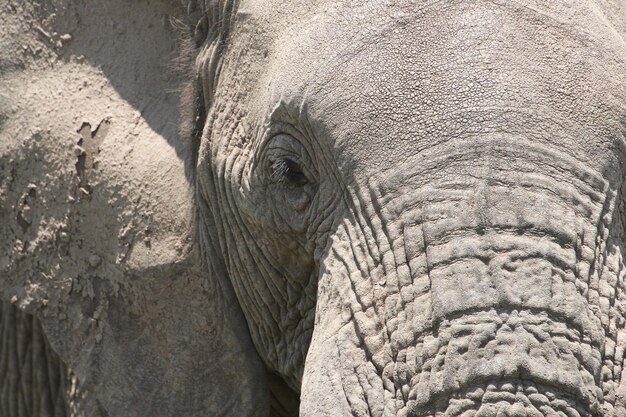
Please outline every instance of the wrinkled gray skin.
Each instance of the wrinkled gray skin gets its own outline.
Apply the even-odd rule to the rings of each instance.
[[[301,416],[626,416],[626,382],[622,384],[625,349],[626,101],[626,7],[621,0],[387,2],[243,0],[191,5],[185,18],[195,28],[189,73],[197,79],[186,93],[191,142],[164,144],[167,129],[155,122],[170,109],[127,93],[120,101],[142,109],[131,124],[126,107],[81,110],[67,125],[78,131],[84,118],[103,117],[86,141],[99,140],[98,164],[53,129],[31,132],[26,145],[6,139],[33,110],[24,105],[4,114],[0,150],[4,188],[0,195],[2,296],[40,318],[51,345],[76,374],[102,414],[114,416],[224,415],[294,415],[298,397]],[[145,123],[151,126],[151,142],[124,132]],[[94,60],[109,79],[121,72]],[[4,100],[14,104],[29,94],[12,92]],[[155,88],[157,81],[138,76],[135,81]],[[94,95],[76,96],[88,108]],[[17,78],[5,77],[5,85],[20,85]],[[112,85],[120,92],[134,83]],[[153,40],[146,54],[160,45]]]

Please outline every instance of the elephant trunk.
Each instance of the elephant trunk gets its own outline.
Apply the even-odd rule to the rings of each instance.
[[[450,153],[429,163],[409,161],[379,182],[368,181],[354,190],[348,215],[338,224],[322,258],[315,328],[305,368],[301,408],[303,416],[426,416],[443,414],[468,416],[525,415],[611,415],[623,413],[621,377],[625,344],[623,279],[625,274],[619,189],[611,182],[569,157],[544,149],[502,149],[492,143],[488,158],[481,157],[481,144],[462,155]]]

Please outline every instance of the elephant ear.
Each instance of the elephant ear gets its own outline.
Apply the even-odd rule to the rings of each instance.
[[[81,382],[83,394],[98,402],[102,415],[119,416],[235,416],[268,415],[269,398],[264,367],[253,347],[243,315],[233,293],[223,265],[209,244],[200,253],[198,241],[211,242],[212,224],[198,226],[193,175],[184,163],[194,159],[193,144],[179,141],[177,87],[180,81],[168,68],[176,42],[165,16],[183,17],[174,1],[129,2],[118,0],[83,3],[63,0],[52,3],[27,0],[0,16],[0,124],[0,299],[38,317],[50,344]],[[20,359],[22,380],[39,371]]]

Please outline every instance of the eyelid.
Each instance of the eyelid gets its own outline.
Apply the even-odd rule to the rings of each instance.
[[[261,160],[275,159],[280,158],[287,158],[292,160],[300,165],[305,173],[309,178],[316,173],[309,170],[313,168],[313,162],[305,145],[297,138],[288,133],[282,132],[274,135],[269,139],[266,142],[260,154]]]
[[[273,155],[268,153],[265,160],[267,161],[266,165],[269,169],[270,173],[269,174],[271,178],[274,178],[277,172],[277,163],[280,163],[282,161],[288,160],[296,164],[304,177],[306,178],[308,182],[311,182],[313,179],[312,175],[306,164],[304,163],[300,157],[292,152],[279,152]]]
[[[257,155],[262,156],[267,152],[268,147],[277,147],[278,142],[282,142],[281,138],[289,138],[289,141],[297,143],[302,150],[311,151],[307,144],[307,137],[303,131],[298,128],[298,123],[294,121],[277,120],[272,117],[272,119],[267,121],[266,125],[259,132],[259,146],[257,149]]]

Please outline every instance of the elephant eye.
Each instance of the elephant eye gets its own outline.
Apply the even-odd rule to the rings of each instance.
[[[272,162],[271,170],[272,172],[272,180],[279,183],[285,183],[296,186],[302,186],[308,183],[307,178],[299,164],[291,159],[287,158],[281,158]]]

